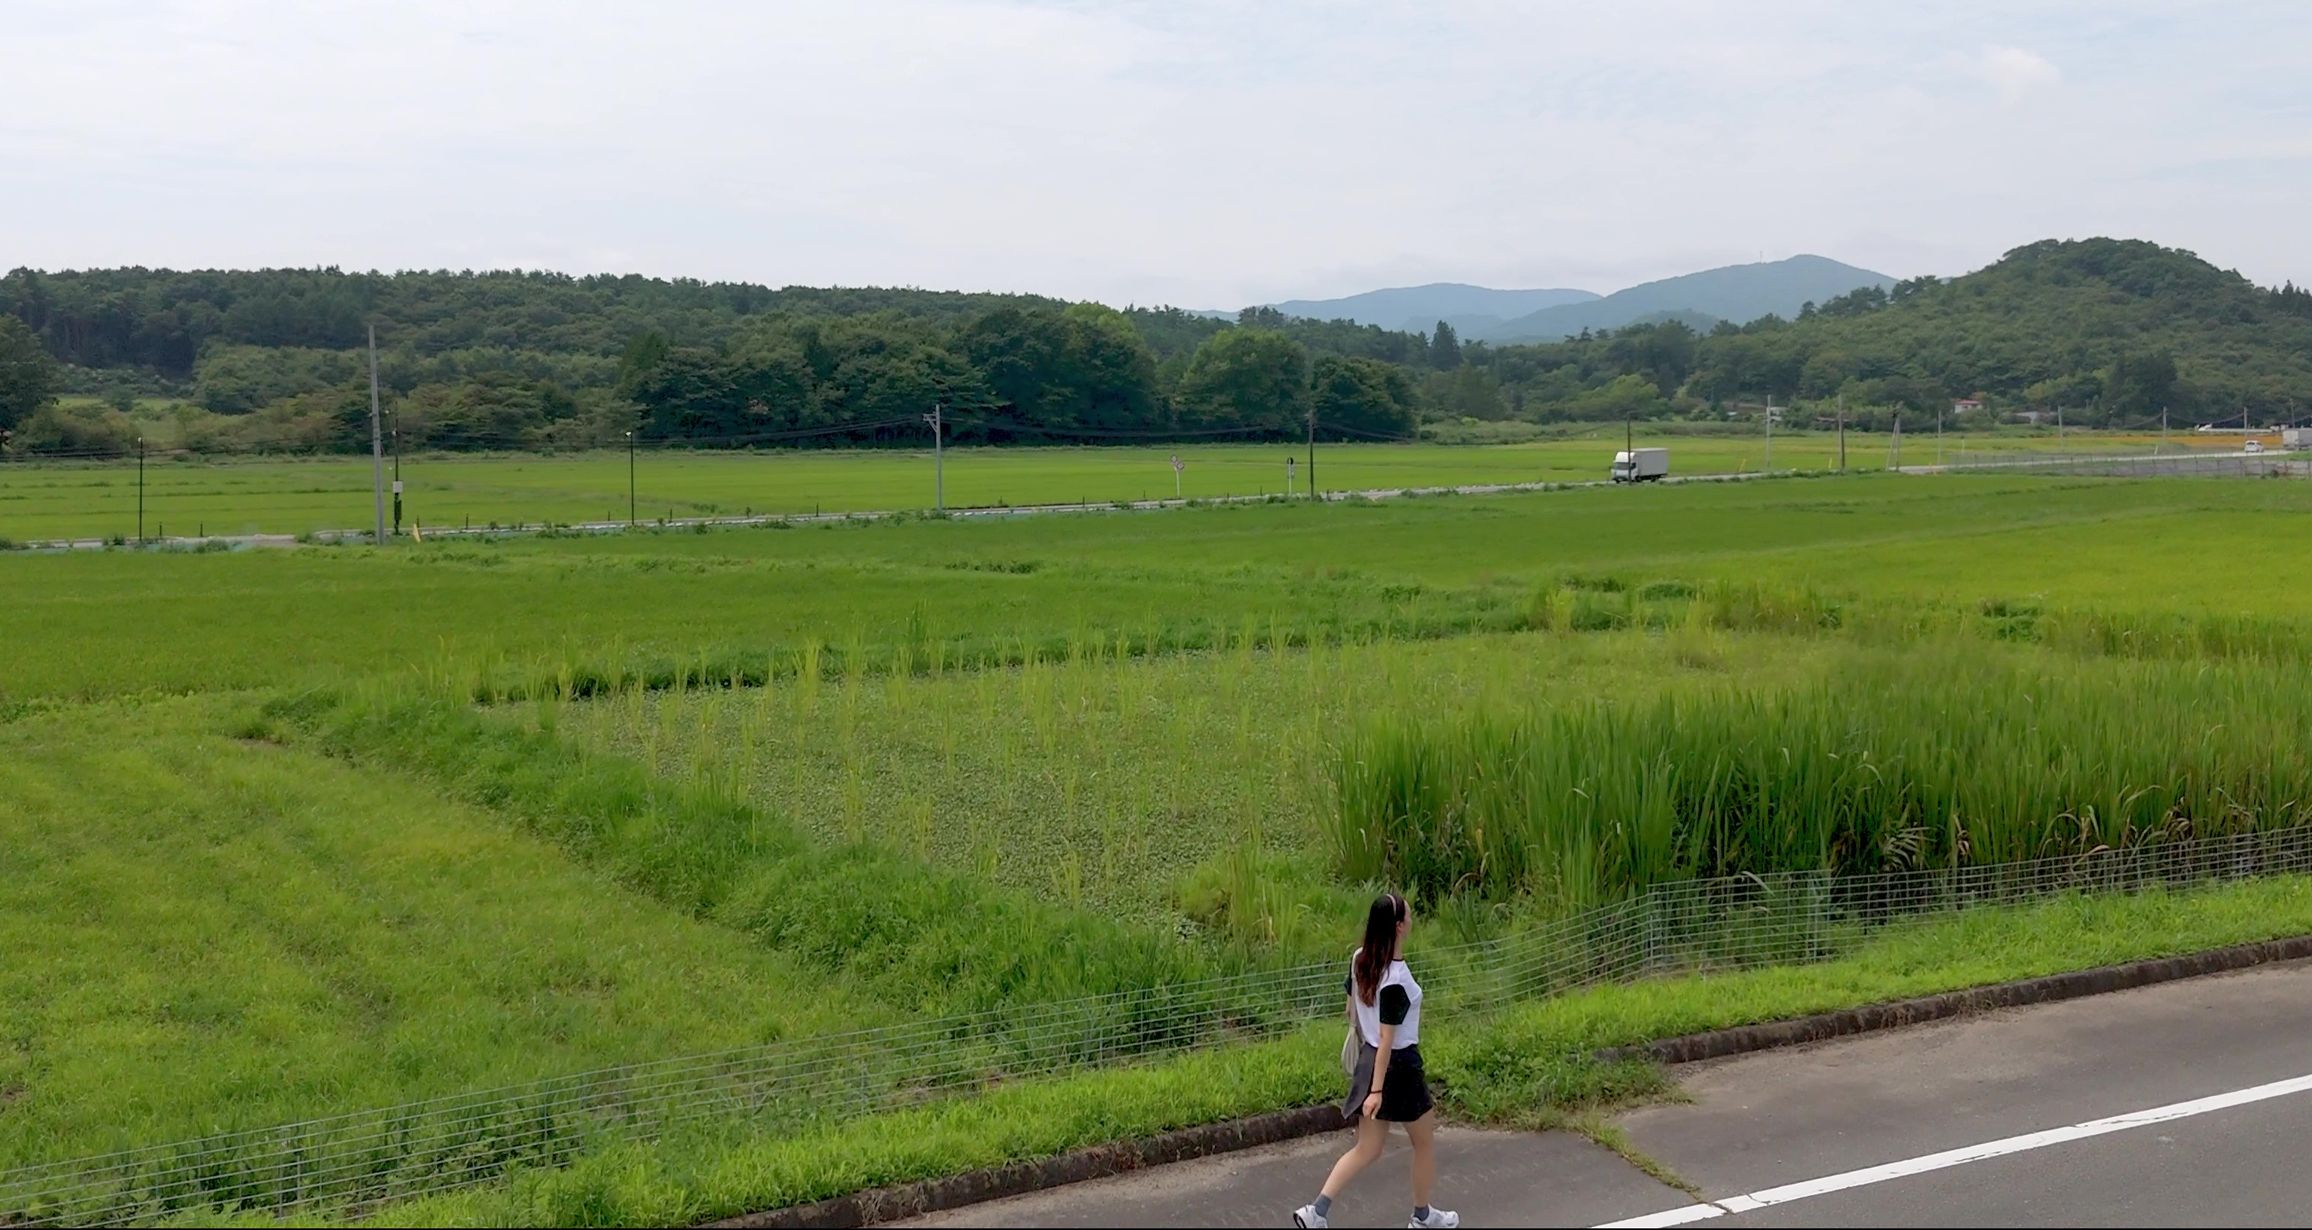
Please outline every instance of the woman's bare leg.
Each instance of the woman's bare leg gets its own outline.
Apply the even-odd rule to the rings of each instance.
[[[1381,1156],[1386,1140],[1387,1125],[1372,1116],[1364,1116],[1359,1119],[1355,1144],[1339,1159],[1321,1190],[1327,1198],[1337,1198],[1341,1191],[1361,1171]]]
[[[1428,1207],[1436,1174],[1435,1145],[1435,1118],[1433,1110],[1423,1114],[1420,1118],[1405,1125],[1412,1148],[1412,1188],[1413,1202],[1416,1208]]]

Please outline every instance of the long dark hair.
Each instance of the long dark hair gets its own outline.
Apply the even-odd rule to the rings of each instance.
[[[1397,927],[1406,919],[1408,910],[1405,900],[1395,893],[1384,893],[1372,902],[1364,930],[1363,943],[1355,959],[1353,970],[1358,999],[1366,1005],[1374,1005],[1379,984],[1391,962],[1396,959]]]

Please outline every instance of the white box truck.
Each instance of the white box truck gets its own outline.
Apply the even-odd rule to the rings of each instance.
[[[1642,448],[1616,453],[1610,471],[1612,481],[1619,483],[1653,481],[1666,477],[1669,472],[1669,450],[1665,448]]]

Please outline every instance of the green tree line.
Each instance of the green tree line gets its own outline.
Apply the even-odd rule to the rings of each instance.
[[[940,406],[952,441],[1000,443],[1295,436],[1353,439],[1412,437],[1425,423],[1606,421],[1746,414],[1768,396],[1785,405],[1840,403],[1865,426],[1978,398],[1997,412],[2064,406],[2078,423],[2128,425],[2177,418],[2291,420],[2312,410],[2312,291],[2262,288],[2189,254],[2135,240],[2034,243],[1971,275],[1869,288],[1777,318],[1699,331],[1674,318],[1548,343],[1500,346],[1461,342],[1444,322],[1427,335],[1248,308],[1232,320],[1170,308],[1109,308],[1026,295],[797,287],[525,272],[360,274],[335,270],[39,272],[20,268],[0,278],[0,426],[18,453],[123,450],[141,397],[171,399],[182,446],[217,451],[308,451],[367,447],[367,327],[378,325],[383,390],[407,446],[460,449],[603,447],[634,431],[655,441],[772,446],[928,443],[927,413]]]

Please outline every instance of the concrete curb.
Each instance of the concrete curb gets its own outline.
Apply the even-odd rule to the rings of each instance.
[[[2050,1003],[2247,968],[2273,962],[2312,958],[2312,936],[2299,936],[2172,957],[2139,961],[1786,1020],[1705,1032],[1599,1052],[1601,1060],[1645,1058],[1668,1064],[1679,1064],[1832,1039],[1996,1009]]]
[[[1327,1105],[1268,1113],[1234,1121],[1196,1126],[1140,1140],[1096,1146],[1046,1159],[1024,1161],[990,1169],[856,1193],[810,1204],[763,1211],[707,1224],[717,1230],[797,1230],[804,1227],[858,1227],[887,1222],[1163,1164],[1234,1151],[1335,1130],[1345,1125],[1339,1107]]]
[[[1247,1149],[1340,1129],[1345,1123],[1337,1105],[1278,1111],[1227,1122],[1196,1126],[1140,1140],[1100,1145],[1054,1157],[850,1194],[806,1205],[789,1206],[706,1223],[715,1230],[798,1230],[805,1227],[864,1227],[1169,1163]],[[1677,1064],[1767,1050],[1917,1024],[1993,1009],[2048,1003],[2312,957],[2312,935],[2059,974],[1794,1019],[1712,1031],[1598,1052],[1605,1061],[1639,1058]]]

